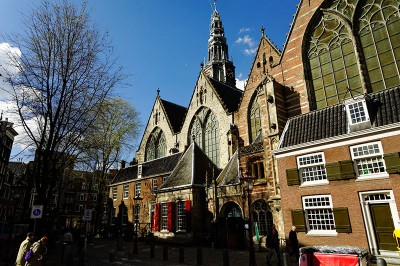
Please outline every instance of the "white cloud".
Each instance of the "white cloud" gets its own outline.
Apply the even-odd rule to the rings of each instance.
[[[250,30],[250,28],[246,28],[242,27],[239,31],[238,35],[239,34],[246,32],[249,32]]]
[[[254,46],[254,42],[250,36],[248,35],[243,36],[245,37],[239,37],[235,42],[239,44],[245,44],[249,46],[249,47],[253,47]]]
[[[243,91],[245,86],[247,82],[247,79],[241,80],[242,74],[241,72],[238,78],[236,78],[236,87],[241,90]]]
[[[247,55],[252,55],[256,53],[257,49],[258,48],[253,48],[255,49],[244,49],[244,53]]]
[[[253,40],[249,35],[245,35],[244,37],[240,37],[234,42],[240,45],[245,45],[248,47],[243,49],[243,53],[247,55],[252,55],[256,53],[257,49],[255,46],[255,42]]]
[[[7,43],[0,43],[0,75],[1,73],[0,82],[0,113],[3,113],[3,118],[14,124],[13,127],[17,132],[18,134],[14,140],[13,152],[15,156],[15,150],[19,151],[23,150],[27,148],[31,142],[24,130],[21,124],[20,119],[17,113],[17,107],[14,101],[10,100],[12,99],[10,92],[13,90],[5,78],[18,73],[17,67],[13,66],[9,57],[13,57],[17,59],[21,56],[21,52],[18,48],[14,47]],[[29,120],[27,123],[31,129],[36,129],[35,125],[38,124],[33,120]]]

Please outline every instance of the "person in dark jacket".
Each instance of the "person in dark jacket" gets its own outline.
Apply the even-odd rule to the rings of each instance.
[[[292,255],[294,255],[298,260],[299,254],[299,249],[297,235],[296,226],[292,226],[292,228],[290,232],[289,233],[289,243],[292,250]]]

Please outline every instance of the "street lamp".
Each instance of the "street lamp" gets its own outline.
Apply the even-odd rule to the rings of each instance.
[[[243,186],[244,191],[245,195],[247,193],[248,216],[249,226],[248,230],[249,234],[248,233],[249,239],[249,266],[256,266],[255,254],[254,245],[252,234],[253,228],[252,217],[250,208],[251,206],[251,195],[253,188],[254,182],[256,178],[251,176],[247,176],[247,173],[246,176],[241,176],[240,179]]]
[[[136,204],[139,204],[137,203],[143,200],[143,197],[142,199],[139,195],[134,197],[134,210],[135,234],[134,243],[133,254],[138,254],[138,249],[137,245],[138,235],[139,219],[139,215],[140,207]]]

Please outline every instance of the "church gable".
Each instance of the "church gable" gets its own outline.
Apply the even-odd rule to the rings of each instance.
[[[246,84],[246,88],[251,87],[257,86],[261,81],[265,79],[266,76],[271,74],[271,70],[279,61],[281,54],[281,52],[264,33],[264,29],[262,27],[262,34],[256,55],[254,59],[248,79]]]
[[[138,150],[136,154],[136,158],[139,163],[158,158],[168,155],[175,146],[176,145],[174,136],[177,129],[181,123],[179,116],[184,116],[185,108],[166,101],[161,99],[158,94],[151,112]],[[173,123],[170,121],[168,112],[174,113],[172,112],[177,109],[177,114],[174,118]]]

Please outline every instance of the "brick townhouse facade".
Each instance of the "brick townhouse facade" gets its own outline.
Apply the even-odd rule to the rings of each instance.
[[[372,255],[385,257],[387,261],[398,261],[396,242],[392,235],[394,230],[399,228],[399,170],[400,82],[400,50],[398,41],[400,34],[399,1],[378,1],[337,0],[333,1],[301,1],[299,6],[278,66],[273,69],[273,78],[287,88],[286,101],[288,120],[277,148],[273,152],[276,159],[282,199],[282,209],[286,234],[293,223],[297,226],[300,245],[352,245],[368,248]]]

